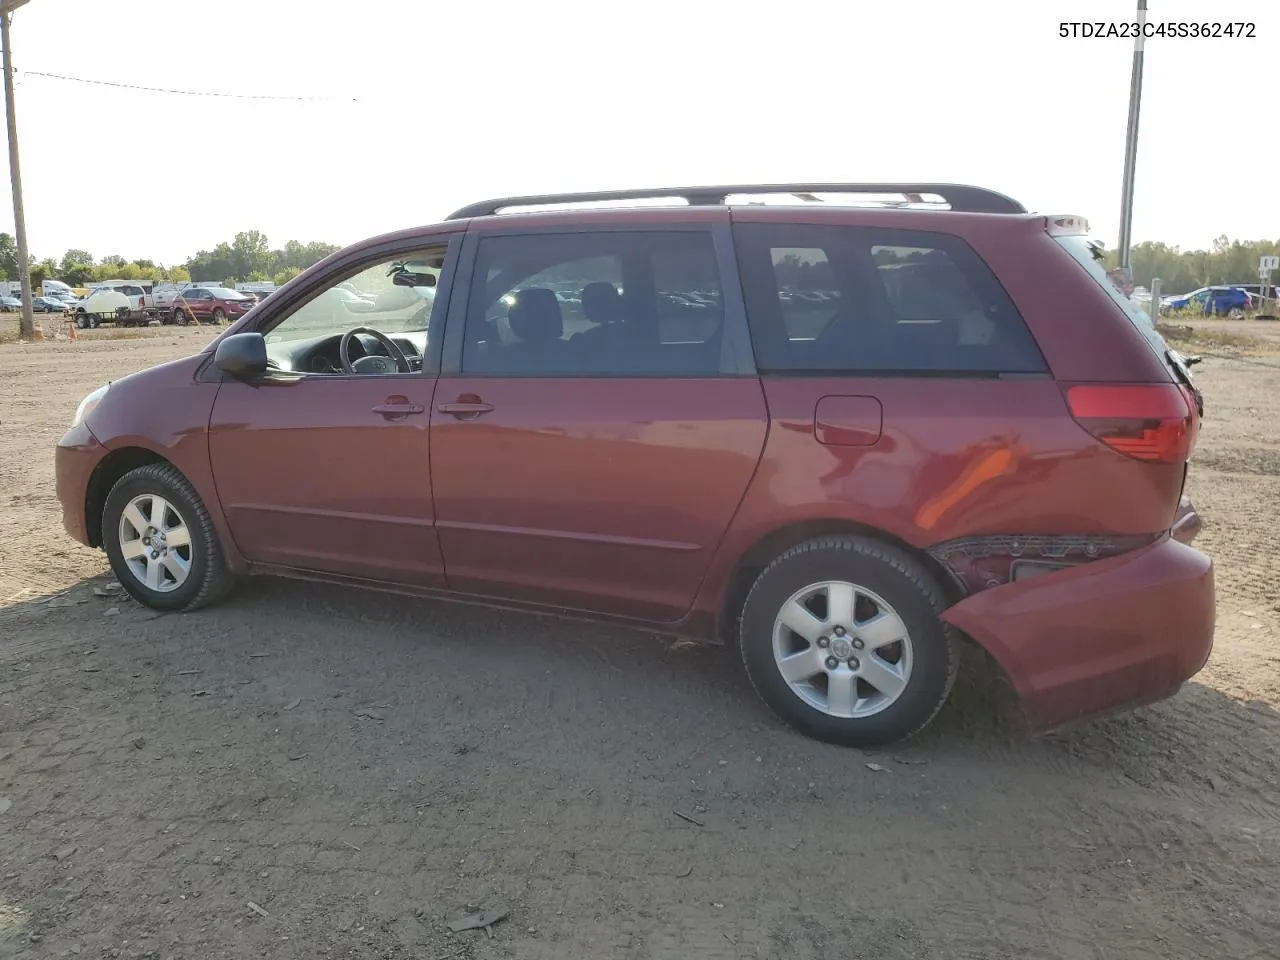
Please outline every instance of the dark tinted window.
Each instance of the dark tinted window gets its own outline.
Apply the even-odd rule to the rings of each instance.
[[[758,366],[762,372],[812,372],[961,373],[1044,372],[1044,360],[1013,303],[984,262],[960,238],[942,234],[867,228],[758,224],[742,224],[735,231]]]
[[[481,242],[469,305],[462,365],[466,373],[520,376],[715,376],[721,373],[722,293],[712,236],[703,230],[660,232],[608,232],[487,238]]]

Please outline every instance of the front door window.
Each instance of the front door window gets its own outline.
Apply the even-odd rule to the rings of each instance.
[[[444,261],[446,247],[442,246],[383,260],[328,285],[266,332],[267,349],[273,368],[303,374],[391,375],[421,372],[431,332],[436,291]]]

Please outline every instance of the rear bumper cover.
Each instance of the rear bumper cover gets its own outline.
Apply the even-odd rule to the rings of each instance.
[[[1020,697],[1024,715],[1033,733],[1041,733],[1096,715],[1168,697],[1205,665],[1213,645],[1215,615],[1214,571],[1210,558],[1171,536],[1146,548],[1049,576],[993,588],[961,601],[944,613],[942,619],[968,634],[1000,663]]]

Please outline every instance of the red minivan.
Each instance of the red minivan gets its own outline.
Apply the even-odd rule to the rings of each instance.
[[[1105,276],[1080,218],[1032,215],[1007,196],[975,187],[941,184],[801,184],[696,188],[514,198],[477,203],[434,225],[377,237],[336,253],[290,282],[197,355],[122,378],[85,398],[57,449],[57,488],[71,536],[105,550],[120,582],[136,600],[160,610],[192,610],[220,597],[238,574],[275,574],[620,621],[735,645],[766,704],[807,735],[842,744],[882,745],[919,731],[945,703],[966,641],[985,648],[1015,688],[1033,731],[1171,694],[1206,663],[1215,630],[1212,562],[1188,544],[1200,523],[1181,495],[1201,416],[1186,364]]]

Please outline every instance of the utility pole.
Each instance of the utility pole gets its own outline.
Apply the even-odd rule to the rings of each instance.
[[[1119,267],[1131,281],[1132,275],[1130,256],[1134,184],[1144,53],[1144,34],[1147,17],[1147,0],[1137,0],[1137,10],[1136,23],[1139,28],[1135,41],[1131,79],[1122,192],[1122,204],[1118,245]]]
[[[30,266],[24,216],[16,121],[10,34],[10,20],[13,11],[29,0],[3,0],[0,4],[0,40],[3,46],[4,85],[7,113],[7,126],[18,265],[22,304],[19,336],[23,339],[33,339],[35,330],[30,273]]]

